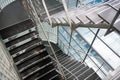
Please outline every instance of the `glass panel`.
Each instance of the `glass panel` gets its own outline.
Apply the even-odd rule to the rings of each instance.
[[[95,60],[91,57],[92,58],[87,57],[85,62],[86,62],[89,67],[93,68],[94,71],[98,71],[96,70],[100,69],[98,68],[102,66],[100,65],[97,66],[92,60]],[[104,74],[104,72],[99,70],[100,72],[101,73],[97,73],[103,77],[100,77],[104,79],[106,74]]]
[[[78,46],[74,39],[71,39],[71,46],[76,50],[77,54],[79,54],[83,60],[85,56],[85,53],[82,52],[84,52],[79,46],[79,44]]]
[[[70,41],[70,37],[68,33],[65,31],[63,27],[60,27],[60,28],[59,32],[63,34],[65,39],[69,42]]]
[[[108,47],[97,38],[98,39],[94,42],[93,47],[105,61],[109,63],[108,64],[114,68],[114,69],[118,67],[120,64],[120,58],[113,53]],[[99,45],[98,46],[98,44],[99,44]]]
[[[102,66],[102,71],[103,69],[106,73],[106,74],[112,69],[107,65],[108,64],[104,62],[104,60],[99,56],[101,55],[99,55],[94,51],[96,50],[91,49],[89,53],[89,55],[99,67],[101,65],[104,63],[103,68]]]

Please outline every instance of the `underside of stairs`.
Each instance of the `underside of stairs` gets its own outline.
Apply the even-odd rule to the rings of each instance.
[[[60,74],[58,72],[55,66],[54,65],[52,60],[50,56],[46,50],[46,48],[42,43],[41,39],[40,39],[38,34],[37,29],[31,20],[27,20],[25,21],[20,23],[13,26],[7,28],[0,31],[1,36],[5,45],[13,59],[14,62],[17,68],[19,75],[20,73],[21,80],[61,80]]]
[[[101,3],[103,2],[91,5],[87,5],[74,8],[70,9],[72,8],[68,9],[68,14],[70,21],[70,22],[69,21],[67,16],[66,18],[66,13],[65,11],[61,11],[57,13],[53,14],[49,17],[45,18],[46,19],[43,21],[48,21],[46,22],[50,23],[49,18],[52,22],[52,26],[56,26],[60,25],[61,26],[70,26],[70,24],[69,23],[71,22],[72,26],[72,29],[74,29],[78,27],[85,27],[89,28],[87,27],[94,28],[104,28],[108,29],[109,27],[114,27],[115,30],[120,31],[120,26],[119,28],[120,22],[120,18],[118,14],[118,16],[115,20],[115,23],[114,20],[115,17],[119,11],[120,7],[120,1],[118,0],[111,0],[103,3]],[[112,23],[112,26],[111,25]]]

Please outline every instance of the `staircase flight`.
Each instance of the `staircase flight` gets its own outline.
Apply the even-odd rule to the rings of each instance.
[[[120,23],[120,19],[119,17],[120,11],[119,11],[120,5],[120,1],[118,0],[111,0],[113,1],[104,2],[106,3],[100,3],[91,5],[81,6],[83,7],[72,8],[68,9],[68,11],[70,18],[72,26],[72,29],[74,29],[78,27],[83,27],[98,28],[104,28],[108,29],[110,27],[111,29],[111,27],[115,29],[115,30],[120,31],[120,26],[119,28]],[[69,26],[69,23],[65,13],[65,11],[60,11],[60,12],[53,14],[50,16],[52,22],[52,26],[59,26],[57,25],[65,26]],[[116,16],[115,22],[113,21],[118,12],[119,12],[118,16],[117,18]],[[48,17],[43,20],[46,21],[49,23]],[[113,23],[113,25],[111,26],[110,25]]]

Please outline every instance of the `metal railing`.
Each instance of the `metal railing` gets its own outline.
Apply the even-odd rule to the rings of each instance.
[[[44,27],[40,20],[39,15],[38,17],[37,11],[34,5],[33,6],[33,2],[32,0],[27,0],[27,5],[29,9],[28,12],[29,10],[28,14],[29,12],[31,17],[32,16],[33,21],[35,22],[38,27],[40,27],[45,37],[46,38],[52,52],[54,57],[55,57],[57,64],[58,69],[61,73],[63,75],[61,75],[64,80],[65,78],[65,76],[60,64],[57,58],[54,50],[51,45],[50,40],[49,42],[48,36],[45,32]],[[42,1],[44,5],[44,8],[46,5],[44,1],[45,0]],[[39,0],[34,0],[34,1],[38,1]],[[47,12],[47,8],[44,9],[46,9]],[[39,5],[39,4],[38,3],[38,5]],[[49,13],[48,14],[49,16]]]
[[[100,68],[100,66],[91,58],[89,54],[85,52],[83,48],[80,46],[78,47],[83,51],[82,54],[83,52],[86,56],[87,54],[87,56],[96,66],[96,67]],[[101,69],[100,70],[106,77],[107,74]],[[106,62],[102,62],[101,66],[102,64],[102,68],[104,65],[107,65]],[[59,34],[61,34],[64,39],[64,40],[68,42],[62,34],[62,33],[59,32]],[[75,50],[77,49],[74,49],[77,55],[82,56]],[[108,67],[112,69],[111,70],[113,69],[110,67]],[[60,39],[61,43],[63,40],[61,41]],[[66,45],[64,44],[63,42],[64,46]],[[87,64],[86,61],[85,64]],[[64,30],[67,32],[65,29]],[[77,41],[76,43],[78,44]],[[81,59],[83,60],[82,57]],[[73,38],[72,37],[72,39],[73,39]],[[71,46],[71,45],[70,44],[70,46]],[[72,48],[73,48],[73,47],[72,46]],[[109,65],[108,64],[108,66],[109,66]]]
[[[59,32],[59,29],[58,32],[59,33],[63,36],[63,37],[69,44],[69,46],[67,46],[69,50],[70,46],[80,58],[86,65],[88,63],[85,63],[85,61],[87,57],[95,64],[98,69],[96,72],[100,71],[99,70],[106,76],[106,73],[100,68],[104,66],[104,65],[108,65],[112,71],[113,69],[113,68],[104,62],[104,59],[101,65],[100,67],[94,60],[93,60],[89,54],[90,49],[92,48],[92,44],[93,44],[96,38],[99,31],[99,28],[96,34],[95,32],[95,36],[92,42],[89,47],[89,48],[87,52],[85,51],[84,50],[79,44],[79,43],[76,42],[72,36],[72,30],[70,34],[69,33],[70,39],[69,43],[64,37],[64,35],[62,35],[63,34]],[[61,65],[58,60],[52,47],[48,39],[49,38],[45,32],[45,31],[42,24],[36,11],[36,9],[33,4],[31,0],[27,0],[28,4],[27,4],[30,9],[29,8],[29,12],[33,20],[36,24],[41,26],[43,32],[46,38],[47,39],[53,53],[56,59],[59,69],[61,72],[61,74],[62,72],[64,77],[64,73],[62,69],[61,70]],[[82,57],[74,47],[72,47],[71,42],[71,40],[74,40],[77,45],[79,45],[79,47],[82,51],[82,53],[84,53],[86,55],[84,59],[82,59]],[[63,5],[65,10],[66,16],[69,23],[70,28],[72,28],[71,21],[70,16],[69,18],[69,13],[67,9],[67,7],[65,1],[66,0],[62,0]],[[42,0],[44,7],[48,17],[51,24],[52,26],[52,22],[50,21],[52,21],[48,10],[44,0]],[[70,53],[70,51],[67,52]],[[66,30],[65,31],[68,33]],[[35,0],[37,1],[39,0]],[[59,39],[58,40],[59,42]]]

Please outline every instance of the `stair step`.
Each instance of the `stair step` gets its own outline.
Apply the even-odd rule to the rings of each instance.
[[[40,76],[35,79],[36,80],[42,79],[41,78],[46,76],[50,73],[56,70],[54,68],[50,70]],[[52,76],[51,77],[52,79]],[[53,75],[53,77],[54,77],[54,76]]]
[[[68,61],[66,60],[71,58],[68,56],[67,56],[62,59],[58,59],[60,63],[62,63],[66,61]]]
[[[103,80],[99,77],[94,80]]]
[[[50,59],[49,57],[41,61],[33,66],[28,68],[22,72],[21,73],[22,76],[24,76],[37,69],[38,68],[40,68],[51,62],[51,57]]]
[[[75,77],[71,75],[71,76],[66,79],[69,80],[75,80],[73,79],[77,80],[76,79]]]
[[[71,63],[65,66],[67,69],[76,64],[77,63],[79,63],[75,60],[74,60],[72,61],[71,62]]]
[[[67,64],[71,63],[71,59],[69,58],[61,62],[60,63],[64,66],[69,65]]]
[[[59,75],[57,73],[56,75],[49,79],[50,80],[59,80]]]
[[[60,24],[62,22],[57,18],[52,18],[58,23],[56,24]]]
[[[35,35],[25,40],[19,42],[8,47],[8,48],[6,49],[11,50],[18,47],[23,45],[33,40],[38,38],[38,35]]]
[[[30,76],[29,76],[24,80],[38,80],[39,77],[54,69],[55,69],[53,65],[51,64],[48,66],[47,66],[40,70]]]
[[[100,8],[96,9],[96,10],[89,12],[91,13],[86,14],[87,18],[93,22],[95,24],[101,23],[103,20],[98,16],[98,12],[102,12],[101,11],[108,8],[109,7],[105,5],[101,5]],[[115,2],[111,3],[113,2],[109,3],[109,4],[113,5],[117,3]]]
[[[29,80],[29,77],[32,76],[33,78],[32,74],[33,75],[43,69],[45,70],[45,69],[49,67],[50,68],[46,70],[48,70],[54,68],[52,64],[52,62],[51,62],[47,64],[46,65],[39,68],[34,71],[23,77],[23,80],[27,80],[28,79]],[[44,71],[44,73],[45,73],[45,72]],[[39,74],[40,74],[40,73],[39,72]]]
[[[104,20],[109,23],[111,23],[117,12],[117,11],[111,8],[106,8],[108,9],[105,9],[99,13],[98,13],[100,17]],[[120,6],[120,2],[116,4],[112,7],[119,8]],[[107,15],[108,16],[105,15],[106,13]],[[108,13],[109,13],[109,14],[108,15]],[[119,16],[119,18],[120,18],[120,17]]]
[[[38,55],[33,57],[33,58],[18,65],[17,64],[18,70],[19,70],[35,62],[35,61],[39,61],[38,60],[43,58],[43,60],[46,55],[43,54],[48,52],[45,51],[41,53],[37,53]]]
[[[36,43],[40,42],[40,40],[39,39],[35,39],[23,45],[18,47],[11,50],[10,51],[11,56],[12,55],[28,47],[29,46],[30,46]]]
[[[86,66],[83,68],[79,70],[81,71],[77,70],[79,71],[74,74],[77,76],[78,76],[84,72],[88,69],[90,68],[87,66]]]
[[[91,75],[86,78],[85,80],[96,80],[97,76],[98,77],[97,73],[93,72],[95,73]]]
[[[32,54],[32,52],[34,52],[34,50],[39,51],[39,49],[37,47],[40,47],[41,48],[40,50],[46,47],[45,46],[42,46],[42,43],[41,42],[36,43],[12,55],[13,58],[15,59],[16,58],[16,59],[19,58],[19,56],[24,55],[24,52],[26,54],[29,53],[29,54]],[[17,60],[15,62],[20,60]],[[41,48],[41,46],[43,47]],[[30,52],[30,51],[32,51]],[[20,58],[20,59],[22,59]],[[37,48],[37,49],[36,48]]]
[[[41,78],[37,79],[40,80],[48,80],[57,74],[58,74],[55,70],[50,72],[49,73]]]
[[[57,23],[54,18],[51,18],[53,24],[57,24]]]
[[[74,76],[70,73],[69,72],[66,76],[65,74],[66,78],[68,78]]]
[[[80,65],[82,63],[77,62],[77,63],[68,68],[67,66],[67,69],[72,70]]]
[[[71,56],[66,56],[66,55],[57,59],[61,62],[70,57]]]
[[[70,73],[66,70],[67,69],[62,68],[64,72],[64,74]]]
[[[86,13],[87,18],[95,24],[98,24],[102,22],[103,20],[96,14],[99,12],[105,9],[106,7],[107,9],[107,6],[103,6],[100,8],[96,9],[96,10],[91,12],[87,14]]]
[[[60,60],[64,58],[68,56],[65,54],[56,54],[59,60]]]
[[[75,24],[81,23],[80,22],[80,20],[76,17],[75,16],[71,18],[71,21]]]
[[[74,74],[78,71],[82,70],[85,66],[84,64],[79,64],[81,65],[77,66],[72,70],[69,69],[69,71],[70,71]],[[69,73],[65,75],[69,76],[72,74]]]
[[[27,20],[25,21],[20,23],[13,26],[9,27],[5,29],[0,32],[3,39],[5,39],[9,37],[13,36],[26,30],[33,28],[34,26],[33,22],[31,20]],[[7,31],[7,35],[6,33]]]
[[[67,22],[62,18],[58,18],[62,24],[66,24]]]
[[[33,62],[33,63],[30,64],[25,67],[22,68],[18,71],[21,72],[22,72],[27,69],[38,63],[43,60],[49,57],[49,55],[44,57],[43,58]],[[21,67],[22,67],[22,66],[21,65]]]
[[[87,77],[94,72],[94,70],[90,68],[90,69],[81,74],[80,74],[78,78],[81,80],[83,80]]]
[[[76,73],[78,71],[78,72],[81,72],[87,68],[85,68],[86,66],[84,64],[80,64],[73,69],[71,70],[69,69],[72,73]],[[85,69],[84,68],[85,68]],[[83,69],[83,70],[82,69]],[[82,71],[81,70],[82,70]]]
[[[30,55],[28,55],[28,57],[23,58],[14,64],[19,65],[33,58],[37,56],[39,56],[39,54],[40,54],[44,51],[46,51],[46,49],[42,49],[44,50],[41,50]],[[44,55],[45,55],[45,54],[44,53]]]
[[[36,27],[32,27],[34,28],[31,28],[22,32],[12,36],[8,37],[8,38],[3,40],[4,42],[4,44],[5,42],[7,46],[7,42],[8,44],[9,42],[15,40],[19,38],[27,35],[32,33],[36,31]]]
[[[25,40],[32,37],[36,35],[37,33],[38,32],[34,31],[32,32],[31,32],[18,38],[12,40],[6,43],[6,47],[9,47],[15,44]]]

